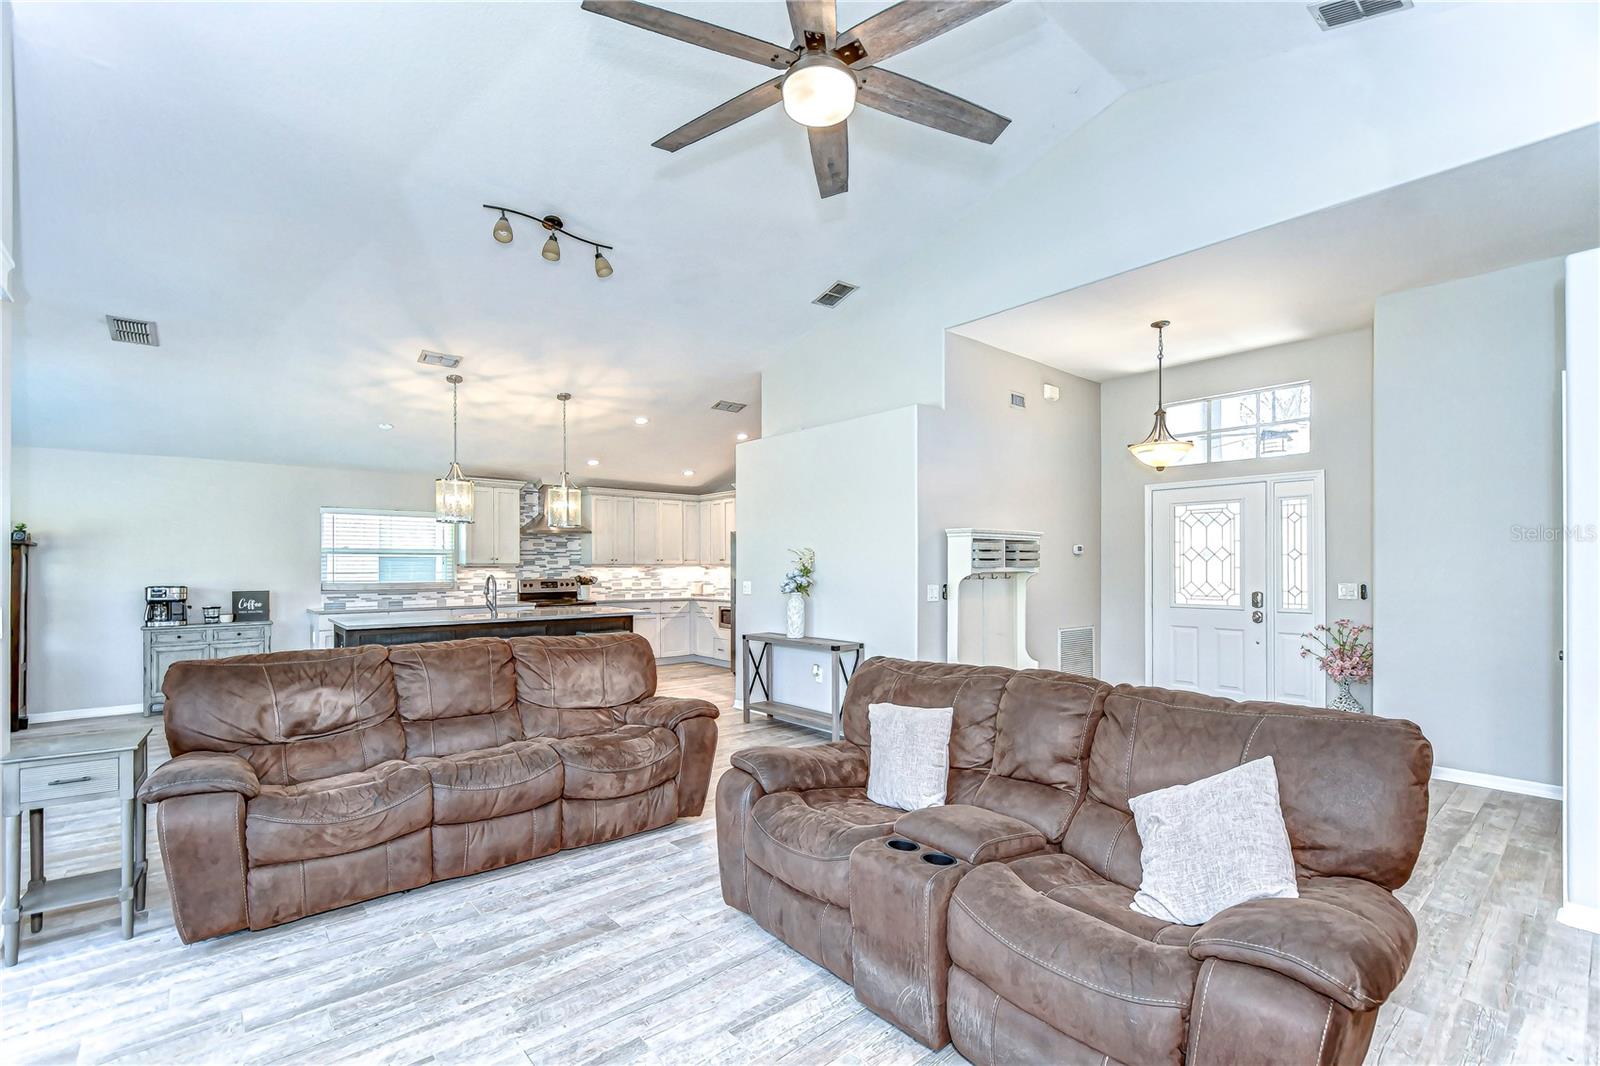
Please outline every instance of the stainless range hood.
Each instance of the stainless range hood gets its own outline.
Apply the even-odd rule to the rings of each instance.
[[[537,490],[539,504],[538,513],[533,519],[521,527],[520,532],[525,535],[564,534],[583,534],[593,532],[590,528],[581,524],[575,527],[552,527],[549,523],[550,508],[549,503],[549,494],[560,486],[550,484],[541,484]]]

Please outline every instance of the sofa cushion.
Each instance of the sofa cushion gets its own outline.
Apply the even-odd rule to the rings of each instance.
[[[1200,964],[1187,953],[1188,929],[1173,934],[1165,924],[1128,910],[1132,891],[1105,881],[1070,856],[1053,853],[975,867],[958,885],[949,912],[949,951],[953,963],[972,974],[1008,1001],[1112,1059],[1124,1062],[1180,1062],[1187,1031],[1187,1017]]]
[[[561,760],[548,741],[517,741],[499,747],[415,760],[431,777],[433,801],[433,823],[438,825],[466,823],[529,811],[561,797],[563,776]]]
[[[870,728],[873,742],[867,787],[868,797],[877,803],[909,811],[942,805],[945,801],[949,774],[949,742],[953,708],[930,708],[908,707],[892,704],[873,704],[870,709]]]
[[[904,812],[872,802],[861,787],[775,793],[761,798],[752,806],[745,844],[748,860],[796,890],[841,907],[849,907],[849,856],[860,842],[888,835]]]
[[[618,721],[612,709],[653,696],[656,685],[655,655],[646,639],[634,633],[615,633],[573,637],[521,637],[508,640],[515,663],[518,708],[527,737],[563,737],[607,730]]]
[[[643,725],[628,725],[606,732],[552,740],[548,742],[559,756],[564,766],[563,797],[575,799],[607,799],[637,794],[676,777],[681,764],[681,752],[676,735],[667,729]]]
[[[405,732],[407,757],[438,756],[481,750],[525,738],[516,706],[516,679],[510,647],[504,639],[476,638],[390,647],[388,659],[393,670],[398,712]]]
[[[246,805],[246,849],[251,866],[258,866],[346,854],[371,847],[428,826],[432,810],[429,773],[421,767],[395,759],[367,769],[290,785],[263,785],[259,794]]]

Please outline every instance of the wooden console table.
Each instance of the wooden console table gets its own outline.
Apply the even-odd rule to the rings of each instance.
[[[11,749],[0,761],[0,810],[4,823],[4,897],[0,907],[4,966],[15,965],[18,956],[21,915],[29,914],[33,931],[41,929],[44,911],[107,899],[120,900],[123,938],[132,938],[135,911],[144,909],[146,865],[144,805],[135,796],[147,773],[149,727],[131,727],[62,735],[17,736]],[[46,808],[98,799],[116,799],[120,805],[121,826],[120,867],[49,880],[44,875],[44,815]],[[21,881],[21,822],[24,811],[30,816],[29,881],[24,891]]]
[[[842,702],[844,689],[863,658],[864,646],[861,642],[815,637],[792,638],[777,632],[744,633],[742,640],[745,671],[743,694],[743,720],[748,724],[752,710],[776,719],[829,732],[831,740],[842,738]],[[825,713],[816,709],[776,701],[772,694],[773,650],[776,646],[831,653],[832,666],[829,672],[829,711]],[[765,699],[753,702],[753,692],[758,685]],[[844,656],[851,653],[854,658],[847,672]]]

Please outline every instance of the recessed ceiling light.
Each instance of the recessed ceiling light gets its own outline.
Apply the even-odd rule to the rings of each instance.
[[[736,435],[736,440],[741,442],[749,439],[749,433],[741,432]]]
[[[591,458],[586,461],[587,465],[591,467],[600,465],[600,460],[597,458]]]
[[[634,425],[643,426],[649,424],[649,418],[645,416],[638,416],[634,418]]]
[[[377,424],[377,428],[382,431],[391,431],[394,427],[392,423],[382,422]]]
[[[695,475],[695,471],[691,469],[684,469],[681,474],[685,477],[692,477]]]

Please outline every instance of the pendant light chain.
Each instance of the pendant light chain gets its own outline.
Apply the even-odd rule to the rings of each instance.
[[[452,464],[458,464],[459,425],[458,420],[458,382],[452,381]]]
[[[1158,412],[1164,411],[1163,374],[1164,344],[1164,326],[1158,326]]]

